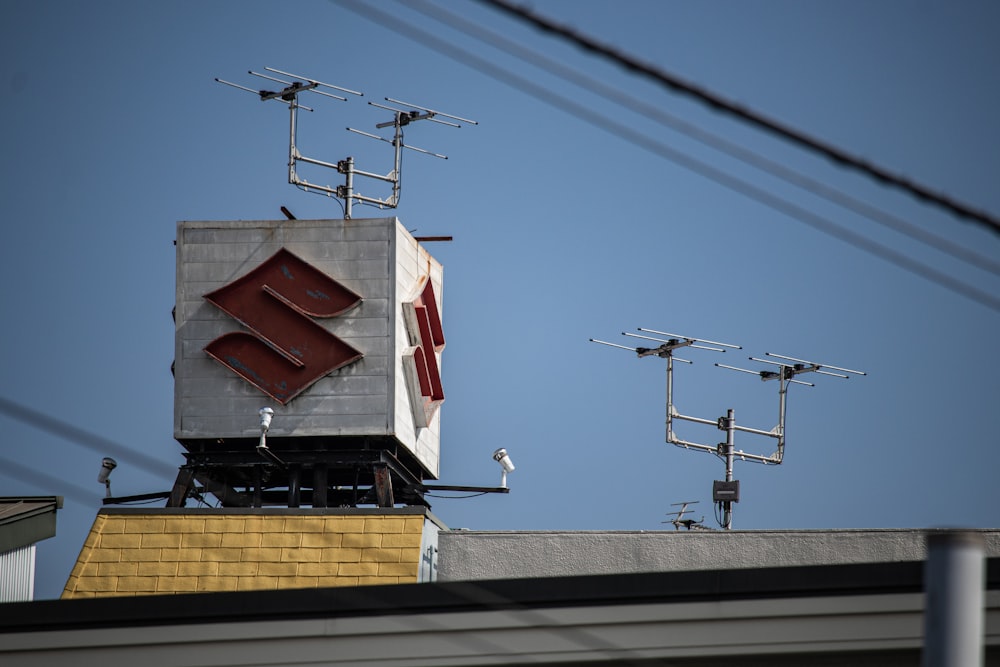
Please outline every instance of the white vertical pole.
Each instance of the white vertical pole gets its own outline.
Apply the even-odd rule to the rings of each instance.
[[[298,105],[297,100],[297,93],[289,101],[289,150],[288,173],[288,180],[290,184],[295,184],[298,182],[296,170],[296,161],[298,156],[296,145],[296,136],[297,114]]]
[[[346,178],[345,215],[345,219],[351,220],[352,216],[353,184],[354,161],[352,156],[348,156],[346,160],[347,169],[346,174]]]
[[[735,425],[734,410],[729,408],[727,412],[726,423],[727,438],[726,447],[726,472],[725,479],[728,483],[733,481],[734,447]],[[724,529],[729,531],[732,527],[732,501],[728,500],[724,502]]]
[[[927,538],[928,555],[924,576],[925,602],[923,667],[982,667],[984,658],[983,647],[983,620],[985,575],[984,560],[984,540],[979,533],[946,530],[930,532]]]
[[[672,401],[673,387],[673,361],[672,354],[668,353],[666,358],[667,362],[666,379],[666,392],[667,396],[666,415],[666,442],[673,444],[672,413],[673,405]]]

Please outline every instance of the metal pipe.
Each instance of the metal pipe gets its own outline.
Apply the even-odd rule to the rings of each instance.
[[[767,431],[744,426],[734,425],[733,428],[739,431],[755,434],[771,437],[778,437],[774,431]]]
[[[252,470],[253,483],[253,487],[251,507],[259,508],[263,507],[263,473],[262,466],[255,464]]]
[[[697,423],[713,426],[718,426],[718,420],[712,420],[689,416],[680,414],[675,411],[674,418],[692,422]]]
[[[735,429],[734,409],[727,409],[726,424],[727,437],[726,446],[726,482],[733,482],[734,447]],[[732,527],[732,501],[726,500],[724,503],[724,512],[723,521],[725,530],[730,530]]]
[[[966,531],[942,531],[929,533],[927,539],[928,556],[925,567],[924,586],[926,595],[924,625],[925,644],[922,663],[924,667],[979,667],[983,665],[984,597],[985,572],[984,565],[984,540],[980,534]]]
[[[298,180],[295,167],[298,154],[295,142],[296,134],[296,124],[298,104],[297,94],[289,102],[289,112],[290,116],[289,123],[289,131],[290,133],[289,146],[288,179],[290,184],[295,184]]]
[[[304,179],[296,177],[296,180],[292,183],[297,186],[298,186],[307,191],[313,190],[326,193],[329,196],[339,196],[337,189],[326,186],[318,185],[311,183]]]
[[[352,219],[352,214],[353,185],[354,163],[353,156],[348,156],[345,161],[347,166],[346,171],[345,192],[345,219]]]
[[[671,444],[687,449],[693,449],[713,454],[718,454],[718,447],[688,441],[674,437]]]
[[[779,420],[776,429],[778,434],[777,441],[777,463],[780,464],[783,458],[783,453],[785,442],[785,433],[787,394],[788,382],[794,382],[794,380],[786,379],[783,372],[779,380]]]
[[[339,165],[332,163],[304,156],[300,154],[295,158],[299,161],[317,165],[333,169],[337,169]]]
[[[673,424],[673,405],[672,401],[673,387],[673,359],[672,354],[667,354],[666,385],[667,400],[666,419],[666,440],[669,444],[674,441],[672,428]]]
[[[299,508],[301,500],[301,489],[300,484],[301,466],[297,464],[288,467],[288,508]]]
[[[622,345],[591,338],[590,341],[608,346],[614,347],[631,351],[636,353],[637,348]]]
[[[397,113],[396,120],[394,146],[395,159],[394,166],[393,175],[395,179],[392,183],[391,208],[395,208],[398,204],[400,193],[402,148],[403,146],[403,135],[401,118]]]

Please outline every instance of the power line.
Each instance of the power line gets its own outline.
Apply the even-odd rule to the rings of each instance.
[[[833,146],[742,106],[599,42],[572,29],[555,23],[525,8],[503,0],[479,0],[485,4],[512,15],[519,19],[574,43],[584,49],[606,58],[624,67],[633,73],[644,76],[664,85],[675,91],[695,98],[716,110],[727,113],[759,128],[781,137],[803,148],[823,155],[836,163],[863,173],[882,183],[906,191],[918,199],[949,211],[956,216],[972,221],[996,233],[1000,233],[1000,221],[985,211],[980,211],[862,159],[856,157],[839,148]]]
[[[23,482],[36,487],[48,494],[54,494],[67,496],[85,505],[98,505],[103,489],[100,493],[96,489],[92,491],[68,481],[20,464],[8,458],[0,457],[0,474],[14,480]]]
[[[162,461],[114,442],[106,438],[89,432],[50,416],[4,398],[0,396],[0,412],[20,421],[57,436],[70,442],[90,449],[105,455],[112,455],[129,461],[155,475],[173,479],[178,469]]]
[[[464,33],[605,98],[754,167],[758,168],[895,231],[1000,277],[1000,262],[957,244],[948,239],[928,231],[799,173],[761,155],[700,128],[622,91],[555,61],[536,51],[528,49],[509,39],[428,2],[417,0],[408,0],[405,6]]]
[[[399,34],[407,36],[457,61],[535,97],[578,118],[700,175],[800,221],[814,228],[972,300],[1000,313],[1000,297],[962,282],[943,272],[927,266],[894,249],[866,238],[827,219],[659,142],[651,141],[649,137],[596,112],[589,108],[552,92],[533,82],[501,68],[487,60],[437,37],[393,16],[367,5],[349,0],[330,0],[333,2]]]

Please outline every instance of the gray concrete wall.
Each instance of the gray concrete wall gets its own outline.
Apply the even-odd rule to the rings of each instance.
[[[876,562],[920,561],[926,559],[926,530],[898,529],[859,530],[694,531],[585,531],[497,532],[475,531],[442,531],[439,535],[439,581],[451,581],[665,571],[705,570]],[[971,531],[983,535],[987,557],[1000,556],[1000,529]]]

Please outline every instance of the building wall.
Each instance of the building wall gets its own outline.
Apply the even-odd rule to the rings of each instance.
[[[928,530],[872,530],[680,531],[585,531],[581,532],[547,531],[492,532],[482,531],[447,531],[440,534],[439,577],[441,581],[459,581],[624,573],[738,569],[808,565],[920,561],[926,558],[926,539]],[[1000,556],[1000,529],[970,531],[982,534],[987,558]]]
[[[35,543],[56,535],[56,511],[62,508],[63,500],[61,496],[14,496],[0,498],[0,603],[32,600],[34,595],[36,548]]]
[[[36,546],[32,544],[0,553],[0,603],[27,601],[33,600],[34,595],[35,562]]]
[[[423,406],[424,400],[419,394],[419,390],[413,391],[407,386],[406,365],[412,361],[404,358],[419,341],[418,334],[410,331],[402,312],[403,304],[413,301],[426,283],[430,282],[436,296],[436,303],[443,318],[443,267],[418,244],[402,225],[397,224],[393,243],[395,262],[392,301],[397,304],[392,321],[392,368],[390,418],[392,430],[400,441],[409,445],[417,458],[434,478],[438,478],[440,469],[440,409],[434,409],[428,420]],[[441,367],[441,355],[436,353],[437,364]],[[417,412],[423,417],[418,427]]]
[[[421,579],[422,550],[436,546],[438,521],[423,508],[346,509],[275,509],[233,510],[176,508],[152,510],[104,509],[99,512],[64,589],[63,599],[171,594],[415,583]]]

